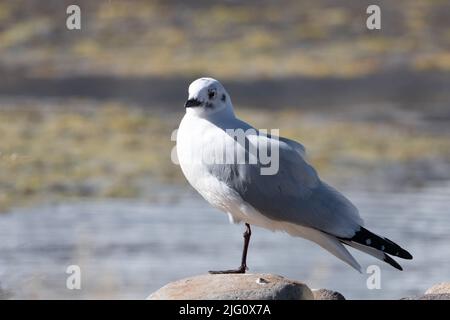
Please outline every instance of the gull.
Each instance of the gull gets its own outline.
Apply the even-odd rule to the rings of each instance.
[[[306,154],[305,149],[301,144],[289,139],[272,135],[257,129],[236,117],[230,96],[221,83],[213,78],[200,78],[191,83],[188,90],[188,98],[185,104],[185,114],[178,129],[176,150],[179,163],[183,173],[190,184],[208,202],[214,207],[228,214],[230,222],[235,223],[245,222],[244,243],[240,268],[231,270],[211,271],[209,273],[245,273],[247,269],[247,254],[251,233],[251,224],[274,231],[283,231],[292,236],[299,237],[312,241],[360,272],[362,268],[344,245],[352,247],[383,261],[402,271],[401,267],[390,255],[405,259],[412,259],[411,254],[392,241],[366,229],[357,209],[345,196],[320,179],[316,171],[305,159]],[[264,146],[272,151],[278,166],[274,172],[264,173],[263,170],[268,164],[261,161],[251,161]],[[244,141],[236,139],[236,132],[244,134]]]

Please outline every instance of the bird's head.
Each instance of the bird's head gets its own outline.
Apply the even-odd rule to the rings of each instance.
[[[233,108],[230,97],[221,83],[213,78],[199,78],[190,84],[188,91],[188,99],[185,104],[186,112],[201,117],[206,117],[220,111],[231,112],[233,115]]]

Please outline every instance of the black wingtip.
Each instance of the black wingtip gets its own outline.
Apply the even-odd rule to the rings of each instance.
[[[404,259],[410,260],[414,258],[413,257],[409,252],[402,248],[391,240],[387,238],[383,238],[383,239],[391,244],[394,249],[395,253],[393,251],[389,252],[388,253],[401,258]]]
[[[384,261],[392,266],[397,269],[401,271],[403,271],[403,268],[392,258],[386,254],[385,253]]]
[[[411,260],[413,258],[411,254],[407,251],[389,239],[377,235],[368,230],[363,227],[360,227],[360,230],[356,232],[352,238],[347,240],[353,241],[357,243],[371,247],[384,252],[400,258]]]
[[[403,259],[412,260],[413,258],[413,257],[408,251],[404,250],[404,254]]]

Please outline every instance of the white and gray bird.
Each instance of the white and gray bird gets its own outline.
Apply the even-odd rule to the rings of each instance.
[[[247,268],[246,259],[251,230],[250,225],[258,226],[272,230],[284,231],[293,236],[304,238],[316,243],[360,272],[362,268],[344,246],[344,244],[364,252],[386,262],[401,271],[401,266],[387,254],[406,259],[412,259],[412,255],[390,240],[372,233],[363,227],[363,222],[356,207],[343,195],[320,179],[316,171],[305,159],[305,150],[302,145],[292,140],[263,133],[236,117],[234,111],[230,96],[220,82],[211,78],[200,78],[190,84],[188,99],[185,104],[186,113],[180,124],[177,135],[177,155],[182,170],[189,183],[214,207],[227,213],[231,222],[244,222],[246,227],[241,265],[237,270],[211,271],[211,273],[245,273]],[[249,153],[263,146],[276,146],[278,153],[278,171],[274,174],[261,174],[262,162],[238,161],[235,159],[250,159]],[[229,133],[238,130],[245,133],[245,143],[238,141]],[[235,161],[223,161],[229,155]]]

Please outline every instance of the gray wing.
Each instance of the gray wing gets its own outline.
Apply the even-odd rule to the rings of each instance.
[[[275,139],[266,136],[257,135],[248,137],[249,143],[274,143],[279,144],[279,171],[273,175],[261,175],[261,164],[215,164],[209,166],[210,173],[239,193],[242,199],[270,219],[289,222],[320,230],[341,237],[353,236],[363,222],[359,216],[357,208],[347,199],[335,189],[320,180],[314,168],[307,163],[303,156],[305,151],[302,145],[294,141],[285,138]],[[244,148],[238,148],[238,152],[248,152],[248,145]]]

